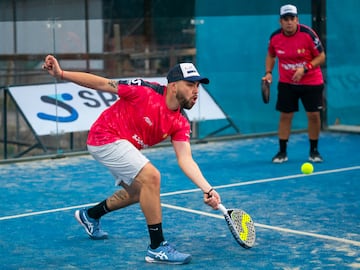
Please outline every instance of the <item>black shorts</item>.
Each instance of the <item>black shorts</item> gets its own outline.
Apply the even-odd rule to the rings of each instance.
[[[278,93],[276,106],[276,110],[287,113],[296,112],[299,110],[299,98],[304,106],[306,112],[312,112],[321,111],[323,107],[323,96],[324,84],[318,85],[295,85],[286,83],[278,82]]]

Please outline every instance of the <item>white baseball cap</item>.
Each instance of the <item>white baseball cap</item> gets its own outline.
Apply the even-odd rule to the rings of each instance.
[[[291,16],[297,17],[295,16],[299,15],[297,14],[297,10],[296,6],[288,4],[289,5],[285,5],[281,6],[280,11],[280,17]]]

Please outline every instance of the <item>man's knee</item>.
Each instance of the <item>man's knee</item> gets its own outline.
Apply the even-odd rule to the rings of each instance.
[[[307,113],[308,119],[309,121],[315,123],[319,122],[320,120],[320,113],[318,112],[309,112]]]
[[[161,176],[159,170],[152,165],[153,164],[148,163],[141,171],[137,177],[137,181],[138,180],[144,185],[148,185],[160,187],[160,182]]]

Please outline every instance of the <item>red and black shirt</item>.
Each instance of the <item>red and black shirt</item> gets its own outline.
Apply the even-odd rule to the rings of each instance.
[[[315,32],[311,28],[301,24],[299,24],[296,33],[290,36],[286,36],[280,28],[272,34],[269,41],[268,51],[271,56],[278,58],[279,82],[295,84],[292,78],[297,68],[302,67],[307,63],[324,51],[323,45]],[[310,85],[318,85],[323,84],[323,76],[319,66],[308,71],[297,84]]]
[[[182,114],[181,109],[173,111],[168,108],[165,101],[166,87],[161,85],[144,81],[140,79],[126,81],[119,81],[118,88],[118,94],[120,98],[114,104],[104,111],[92,126],[88,136],[87,144],[97,146],[114,142],[117,140],[124,139],[130,141],[137,149],[143,149],[156,144],[170,137],[172,141],[190,141],[190,125],[186,117]]]

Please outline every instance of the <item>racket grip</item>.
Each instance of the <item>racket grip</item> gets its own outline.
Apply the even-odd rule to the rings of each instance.
[[[227,214],[227,210],[223,204],[219,204],[218,207],[218,208],[224,215]]]

